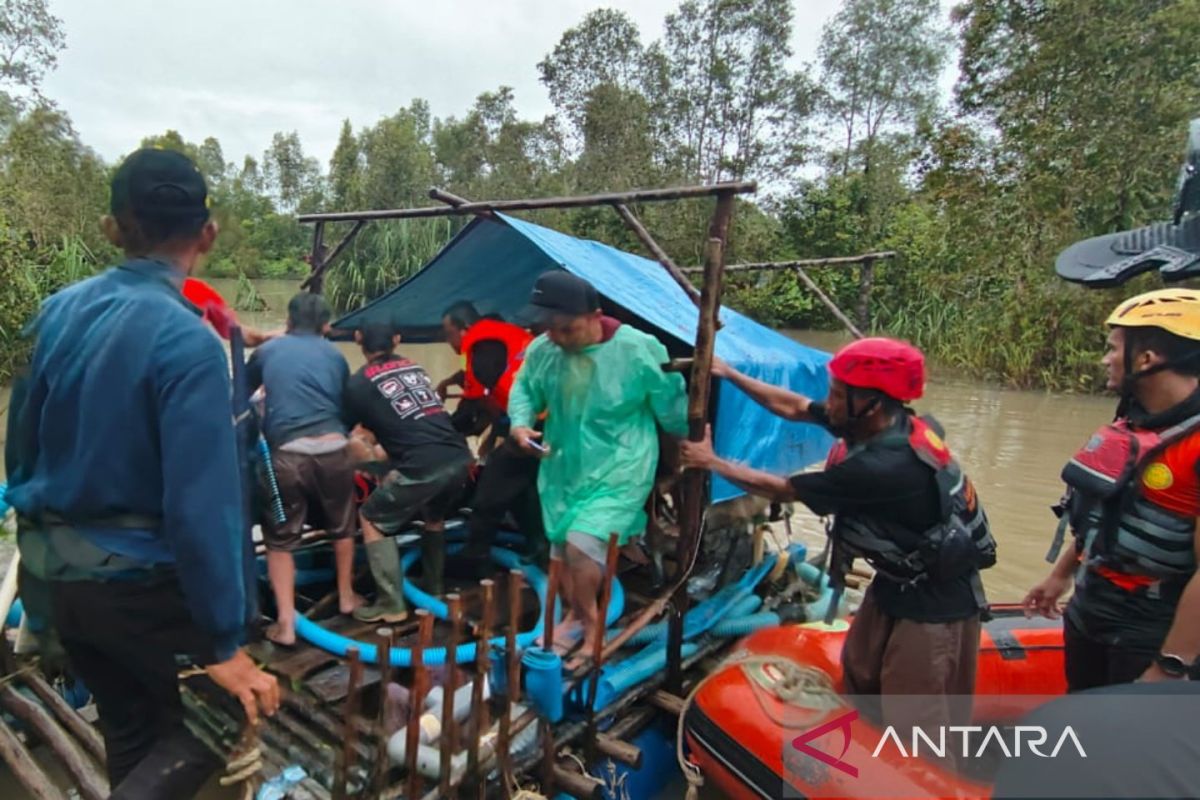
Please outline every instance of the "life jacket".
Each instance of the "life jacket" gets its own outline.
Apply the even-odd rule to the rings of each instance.
[[[462,338],[461,347],[465,361],[462,399],[479,399],[486,398],[501,412],[507,411],[509,396],[515,377],[523,361],[527,347],[534,337],[527,331],[515,325],[497,320],[481,319],[465,331]],[[507,361],[505,370],[491,391],[479,381],[475,374],[472,362],[472,352],[475,345],[484,341],[497,341],[505,346]]]
[[[1200,415],[1194,415],[1169,428],[1158,430],[1135,429],[1124,418],[1100,428],[1063,468],[1062,478],[1069,488],[1063,504],[1060,522],[1048,559],[1056,560],[1069,523],[1087,567],[1130,591],[1164,581],[1189,579],[1198,567],[1193,546],[1197,516],[1200,512],[1200,480],[1195,472],[1200,456]]]
[[[899,432],[885,433],[864,445],[850,448],[843,439],[836,442],[827,459],[827,469],[870,447],[908,447],[933,471],[938,493],[941,521],[919,534],[920,545],[914,550],[906,550],[898,542],[912,535],[896,537],[897,523],[871,515],[839,514],[835,516],[831,532],[837,543],[868,562],[883,576],[905,585],[913,585],[928,580],[943,582],[974,572],[977,599],[985,606],[977,571],[993,566],[996,561],[996,545],[986,516],[972,483],[963,472],[940,435],[940,425],[931,417],[909,416],[911,427],[907,435]]]

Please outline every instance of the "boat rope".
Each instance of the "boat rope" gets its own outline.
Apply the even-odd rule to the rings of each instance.
[[[224,786],[242,784],[241,800],[251,800],[254,796],[257,781],[255,779],[261,772],[265,764],[258,743],[257,732],[251,727],[247,726],[245,733],[228,758],[223,774],[219,779],[219,785]],[[181,682],[194,677],[205,675],[206,671],[203,667],[194,666],[179,670],[176,678]],[[216,753],[222,750],[202,736],[203,741]],[[197,732],[189,727],[194,736]]]
[[[219,785],[226,787],[241,784],[241,800],[250,800],[254,797],[259,777],[265,764],[258,742],[257,732],[248,727],[235,751],[228,760],[223,774],[219,779]]]
[[[676,756],[681,771],[688,784],[685,800],[698,800],[700,788],[704,785],[704,777],[699,767],[686,758],[684,751],[684,739],[686,714],[694,699],[707,682],[730,667],[740,666],[744,671],[756,667],[771,667],[779,673],[779,678],[774,681],[770,689],[763,688],[753,677],[746,676],[765,715],[784,728],[808,729],[809,723],[780,719],[766,704],[763,694],[769,693],[782,702],[794,708],[823,712],[842,706],[842,701],[825,671],[778,654],[762,655],[739,654],[735,653],[719,667],[701,679],[686,697],[679,715],[676,740]]]

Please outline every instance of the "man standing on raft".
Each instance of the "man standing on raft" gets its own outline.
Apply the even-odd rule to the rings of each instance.
[[[622,544],[646,528],[645,502],[652,488],[659,454],[656,422],[670,434],[681,436],[686,432],[686,406],[682,376],[663,372],[661,366],[669,360],[666,348],[652,336],[604,315],[594,286],[562,269],[541,274],[534,285],[529,313],[547,325],[547,332],[531,342],[510,396],[511,436],[523,450],[542,456],[538,485],[546,534],[558,557],[565,559],[563,594],[571,609],[567,624],[560,626],[562,644],[582,631],[588,642],[603,629],[597,613],[609,534],[618,533]],[[535,419],[547,411],[544,434],[534,430]]]
[[[75,672],[95,695],[113,798],[192,797],[221,763],[184,725],[176,655],[190,655],[216,683],[239,699],[250,721],[279,707],[278,686],[239,646],[244,637],[243,518],[228,362],[219,341],[206,331],[198,310],[181,296],[182,282],[213,244],[218,228],[210,219],[205,181],[191,160],[176,152],[144,149],[131,154],[116,171],[111,184],[111,215],[102,220],[106,236],[126,254],[121,264],[47,298],[32,328],[37,340],[28,375],[14,387],[6,455],[10,479],[7,500],[18,510],[23,600],[53,622]]]
[[[799,500],[819,515],[833,515],[831,535],[835,554],[832,576],[836,581],[855,555],[865,557],[878,570],[848,632],[842,657],[844,687],[847,694],[882,695],[884,718],[891,724],[921,725],[928,729],[945,724],[966,724],[964,704],[926,702],[901,706],[888,699],[901,695],[973,695],[982,610],[986,607],[978,570],[995,562],[995,545],[973,488],[942,441],[940,428],[932,418],[915,416],[905,405],[923,395],[925,373],[923,353],[910,345],[890,339],[867,338],[843,347],[828,364],[833,381],[824,403],[748,377],[717,359],[713,375],[730,380],[763,407],[786,419],[819,424],[838,437],[824,471],[781,477],[739,465],[716,456],[709,435],[701,442],[682,442],[682,460],[685,467],[711,469],[748,492],[780,501]]]

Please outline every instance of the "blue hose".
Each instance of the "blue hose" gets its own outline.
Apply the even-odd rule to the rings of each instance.
[[[728,585],[687,612],[684,623],[684,641],[695,638],[729,615],[733,608],[753,593],[757,586],[775,566],[778,557],[772,553],[758,565],[750,569],[736,582]],[[626,644],[635,646],[657,641],[665,641],[669,624],[665,621],[648,626],[635,634]],[[617,635],[620,631],[614,631],[611,635]]]
[[[598,711],[604,708],[622,695],[629,689],[646,681],[660,673],[666,668],[667,660],[666,647],[664,643],[654,642],[630,658],[615,664],[605,665],[601,670],[597,688],[595,707]],[[696,653],[700,646],[693,642],[685,642],[681,648],[682,658],[686,659]],[[575,697],[575,706],[586,707],[586,701],[581,702]],[[587,682],[582,682],[577,686],[581,695]]]
[[[0,482],[0,520],[2,520],[6,515],[10,507],[5,498],[7,490],[7,482]]]
[[[401,565],[404,576],[403,591],[405,598],[415,606],[428,610],[438,619],[447,620],[449,616],[448,606],[442,600],[424,591],[412,581],[407,579],[407,574],[420,555],[417,550],[410,550],[401,557]],[[605,624],[606,628],[614,624],[623,614],[625,598],[623,587],[619,578],[614,577],[612,584],[612,592]],[[452,554],[463,548],[464,544],[449,545],[447,553]],[[560,618],[561,604],[556,598],[555,619]]]
[[[5,621],[5,626],[9,628],[15,628],[20,624],[23,613],[23,605],[21,600],[18,596],[14,601],[10,608]]]
[[[271,495],[271,505],[274,518],[277,524],[282,525],[287,521],[268,443],[261,435],[256,443],[261,458]]]
[[[776,626],[782,623],[780,616],[774,612],[762,612],[760,613],[726,619],[714,626],[709,633],[712,637],[723,638],[733,638],[747,635],[762,628]]]
[[[298,615],[296,622],[297,635],[317,647],[339,656],[344,656],[350,647],[357,647],[362,660],[367,663],[377,664],[377,647],[373,644],[354,640],[329,630],[302,615]],[[547,575],[534,565],[522,563],[516,554],[500,548],[493,548],[491,554],[494,560],[503,567],[521,570],[539,598],[539,608],[544,608],[547,590]],[[528,647],[542,634],[543,616],[539,609],[537,622],[532,630],[516,635],[517,647]],[[412,665],[412,653],[409,648],[391,648],[389,661],[392,667],[408,667]],[[446,657],[446,647],[425,649],[423,663],[428,666],[443,665]],[[458,646],[456,650],[457,663],[468,663],[475,660],[476,645],[473,641]],[[490,639],[490,648],[498,648],[504,645],[504,636]]]

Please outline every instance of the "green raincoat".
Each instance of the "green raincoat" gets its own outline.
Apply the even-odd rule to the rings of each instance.
[[[655,420],[669,434],[684,436],[687,429],[685,385],[681,375],[664,373],[660,366],[668,361],[668,351],[656,338],[623,324],[608,341],[588,347],[578,353],[568,353],[541,335],[530,344],[510,396],[509,413],[513,427],[532,427],[539,413],[548,412],[542,441],[551,449],[539,469],[538,486],[547,537],[553,543],[562,544],[570,531],[584,532],[606,540],[611,531],[619,534],[623,543],[644,530],[647,519],[643,508],[653,484],[659,453]]]

